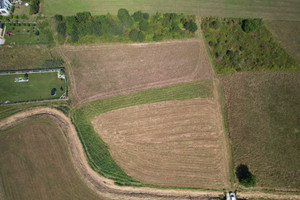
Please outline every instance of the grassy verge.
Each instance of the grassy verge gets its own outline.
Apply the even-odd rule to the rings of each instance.
[[[0,106],[0,120],[1,120],[19,112],[20,112],[37,107],[49,107],[57,109],[63,112],[67,115],[69,114],[70,110],[70,102],[68,101],[57,101],[59,102],[37,103],[32,103],[22,104],[12,105]]]
[[[205,81],[194,82],[174,85],[161,88],[148,90],[128,95],[120,96],[92,102],[85,106],[74,111],[72,119],[84,148],[88,162],[93,169],[103,176],[114,180],[118,185],[143,186],[153,186],[151,185],[146,185],[135,180],[127,175],[115,162],[110,155],[107,145],[102,140],[95,131],[91,123],[92,118],[103,113],[122,108],[137,105],[173,100],[186,100],[201,97],[203,98],[208,97],[212,97],[212,90],[213,86],[211,80],[203,80]]]

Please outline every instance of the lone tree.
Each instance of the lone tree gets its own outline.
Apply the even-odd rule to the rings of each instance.
[[[26,72],[24,76],[25,80],[28,80],[29,78],[29,76]]]
[[[259,20],[257,19],[246,19],[242,21],[242,28],[246,33],[250,33],[256,31],[258,29],[259,25]]]
[[[236,169],[236,175],[241,185],[245,186],[246,187],[254,187],[256,184],[256,178],[249,170],[247,166],[248,165],[240,164]]]

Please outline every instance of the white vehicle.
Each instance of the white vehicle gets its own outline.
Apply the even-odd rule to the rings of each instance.
[[[231,192],[227,193],[226,194],[226,200],[237,200],[236,197],[235,193]]]

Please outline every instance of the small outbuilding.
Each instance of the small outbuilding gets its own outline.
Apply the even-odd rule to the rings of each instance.
[[[51,95],[54,96],[56,96],[56,88],[53,88],[51,91]]]

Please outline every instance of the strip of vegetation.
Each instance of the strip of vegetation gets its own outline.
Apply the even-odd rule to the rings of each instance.
[[[24,110],[32,109],[38,107],[51,107],[59,110],[67,114],[70,112],[70,102],[68,101],[59,101],[55,102],[43,102],[23,104],[7,105],[3,106],[5,105],[0,106],[0,120],[4,119],[19,112],[26,111]]]
[[[73,116],[73,121],[80,139],[83,145],[87,159],[91,167],[97,172],[103,176],[114,180],[118,185],[143,186],[152,186],[150,185],[146,185],[139,182],[128,176],[115,162],[112,158],[106,145],[95,131],[91,123],[92,118],[103,113],[122,108],[137,105],[173,100],[186,100],[201,97],[203,98],[208,97],[212,97],[212,90],[213,86],[211,80],[205,80],[201,81],[174,85],[161,88],[148,90],[132,94],[110,98],[89,103],[83,107],[74,111]]]
[[[56,29],[59,36],[64,38],[68,37],[68,42],[73,43],[84,43],[113,41],[122,42],[131,41],[135,42],[152,41],[157,41],[169,39],[176,39],[189,38],[194,36],[194,33],[198,28],[195,22],[195,16],[188,16],[183,14],[169,13],[163,14],[157,13],[151,17],[148,13],[144,13],[139,10],[132,15],[130,15],[127,9],[120,8],[117,16],[108,15],[92,16],[90,12],[77,13],[76,16],[70,16],[64,17],[61,15],[56,15],[54,18],[57,24]]]
[[[210,51],[214,59],[216,71],[222,73],[244,71],[269,70],[299,70],[300,68],[298,63],[282,48],[274,40],[271,33],[268,30],[261,19],[223,18],[207,17],[202,19],[201,27],[204,33],[204,35],[208,43]]]

